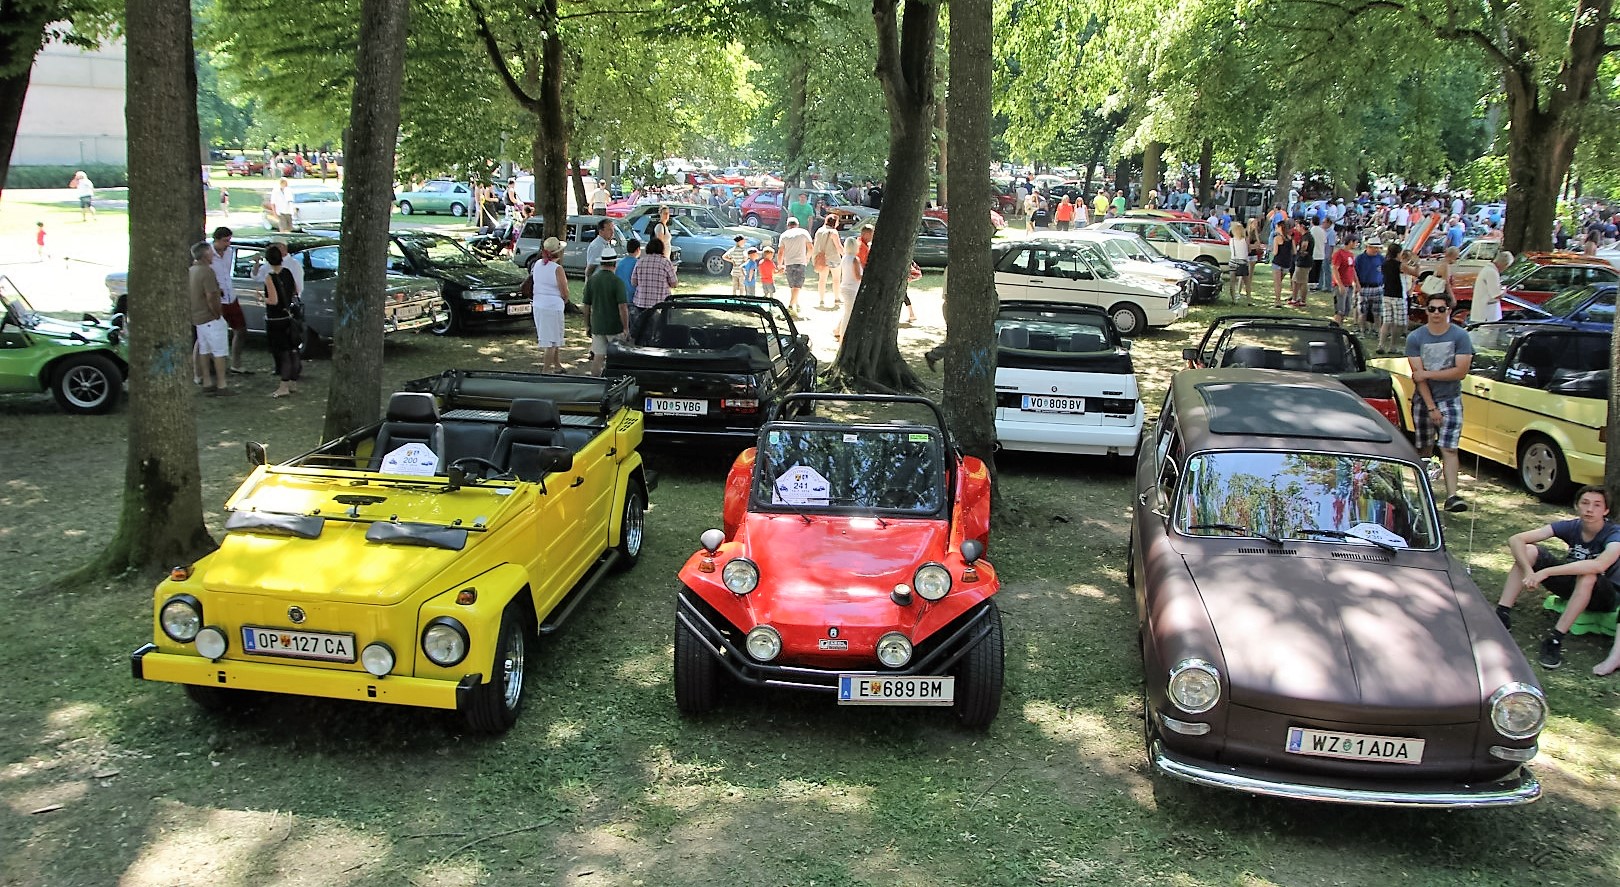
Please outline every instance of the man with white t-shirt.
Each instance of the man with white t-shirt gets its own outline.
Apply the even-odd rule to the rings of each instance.
[[[1511,252],[1502,249],[1491,262],[1482,267],[1475,279],[1469,316],[1470,322],[1497,321],[1502,319],[1501,298],[1503,294],[1500,272],[1508,267],[1514,258]]]
[[[798,301],[810,260],[812,238],[796,217],[789,216],[786,221],[786,227],[778,241],[778,259],[783,268],[790,294],[789,311],[798,318]]]
[[[289,180],[284,177],[279,180],[277,187],[272,190],[268,198],[271,211],[275,218],[278,230],[282,233],[290,233],[292,229],[293,197],[289,189]]]

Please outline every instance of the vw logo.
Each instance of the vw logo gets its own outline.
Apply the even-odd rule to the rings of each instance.
[[[828,627],[828,638],[837,638],[839,635],[839,628],[835,626]]]
[[[1056,386],[1052,386],[1050,390],[1054,394],[1058,392],[1058,387]]]
[[[305,612],[299,606],[291,606],[287,612],[288,618],[295,624],[302,624],[306,618]]]

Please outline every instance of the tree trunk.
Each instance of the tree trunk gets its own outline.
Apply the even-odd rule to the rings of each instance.
[[[335,291],[336,317],[332,371],[322,437],[327,441],[377,420],[382,397],[383,359],[383,307],[391,214],[394,151],[399,126],[403,68],[409,17],[409,0],[363,0],[351,104],[349,138],[346,148],[346,174],[342,183],[344,210],[340,224],[344,265]]]
[[[576,155],[571,161],[569,179],[571,185],[574,192],[575,203],[580,213],[589,213],[589,203],[583,181],[583,170],[579,159]]]
[[[531,155],[534,178],[534,197],[536,212],[546,222],[549,234],[559,231],[566,216],[566,160],[568,137],[563,93],[565,64],[558,12],[558,0],[539,0],[531,19],[525,21],[522,30],[525,35],[539,31],[540,46],[538,54],[520,37],[516,42],[523,48],[524,64],[521,83],[507,62],[507,52],[496,37],[481,4],[474,0],[470,5],[480,37],[497,74],[518,104],[536,118],[536,134]]]
[[[936,107],[936,117],[935,126],[936,130],[937,156],[936,168],[937,182],[935,198],[938,206],[948,206],[948,159],[950,150],[945,102],[937,102]]]
[[[130,377],[128,452],[119,526],[108,546],[87,572],[105,574],[165,567],[188,561],[213,546],[203,521],[191,350],[191,317],[187,298],[190,248],[201,239],[202,196],[199,188],[173,187],[196,177],[195,160],[190,151],[173,148],[197,143],[194,55],[191,44],[191,10],[188,0],[129,0],[126,6],[127,80],[129,92],[142,98],[127,105],[130,245],[129,255]]]
[[[896,0],[873,0],[873,14],[878,36],[877,74],[883,89],[890,120],[890,142],[883,207],[870,249],[869,258],[834,367],[835,380],[847,386],[892,391],[919,390],[920,382],[898,351],[898,320],[927,188],[934,101],[934,63],[938,21],[938,4],[906,0],[902,20],[896,21]]]
[[[1166,146],[1163,142],[1151,141],[1147,146],[1143,156],[1142,199],[1145,206],[1147,191],[1152,190],[1159,191],[1162,196],[1164,190],[1162,186],[1163,154]]]
[[[804,155],[804,145],[806,133],[806,108],[808,100],[808,61],[801,55],[791,61],[788,72],[788,98],[786,111],[785,154],[784,177],[786,187],[802,187],[806,169],[806,159]]]
[[[33,61],[43,44],[45,28],[52,19],[50,4],[12,2],[0,7],[0,59],[7,60],[0,64],[0,195],[4,191],[22,109],[31,78]]]
[[[1285,146],[1278,149],[1276,169],[1276,183],[1273,204],[1279,206],[1286,211],[1290,211],[1288,199],[1293,173],[1291,165],[1293,161],[1291,147]]]
[[[1130,198],[1130,178],[1131,166],[1129,157],[1121,156],[1116,163],[1114,174],[1114,189],[1117,195],[1124,195],[1127,207],[1133,206],[1133,202]]]
[[[943,404],[953,437],[964,452],[984,460],[994,477],[995,346],[993,325],[997,307],[990,249],[994,233],[989,215],[965,203],[951,220],[948,280],[958,295],[945,301],[946,326]],[[992,0],[953,0],[949,7],[949,73],[947,142],[949,154],[958,161],[953,169],[964,171],[961,193],[972,193],[991,162],[990,119],[993,45]]]
[[[1211,202],[1213,179],[1213,147],[1212,140],[1206,137],[1200,145],[1199,164],[1198,203],[1200,207],[1207,211],[1212,208]]]

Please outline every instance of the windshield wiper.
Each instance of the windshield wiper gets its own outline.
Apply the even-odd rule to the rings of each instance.
[[[1228,523],[1203,523],[1188,526],[1187,530],[1218,530],[1237,533],[1262,538],[1274,545],[1281,547],[1284,543],[1280,538],[1274,535],[1253,530],[1245,526]]]
[[[1392,553],[1398,552],[1398,547],[1383,541],[1353,534],[1339,530],[1298,528],[1295,532],[1304,536],[1313,537],[1317,536],[1342,540],[1346,541],[1353,540],[1370,543]]]

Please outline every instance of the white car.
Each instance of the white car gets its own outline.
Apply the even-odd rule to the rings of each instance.
[[[1164,327],[1186,316],[1188,309],[1188,292],[1180,286],[1123,274],[1112,264],[1097,244],[1083,240],[1044,239],[1008,242],[995,248],[993,255],[997,296],[1000,301],[1033,301],[1096,306],[1103,309],[1121,335],[1132,336],[1144,333],[1150,327]]]
[[[1172,264],[1158,262],[1146,251],[1152,249],[1137,236],[1114,230],[1085,228],[1076,231],[1044,233],[1039,239],[1054,241],[1084,241],[1096,244],[1116,269],[1127,275],[1152,280],[1183,289],[1190,303],[1195,281],[1190,273]]]
[[[288,187],[293,200],[292,224],[295,230],[314,225],[334,225],[341,221],[343,207],[342,193],[339,187],[313,185],[293,185]],[[264,213],[266,226],[274,230],[278,222],[267,209]]]
[[[1143,425],[1144,412],[1129,350],[1130,341],[1121,338],[1107,314],[1095,307],[1034,302],[1002,302],[995,321],[997,340],[995,428],[999,445],[1008,450],[1132,457]]]
[[[1125,216],[1100,221],[1089,227],[1124,231],[1138,235],[1171,258],[1197,261],[1225,270],[1231,263],[1231,246],[1212,230],[1206,221]]]

